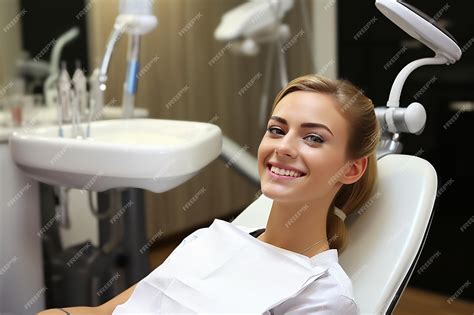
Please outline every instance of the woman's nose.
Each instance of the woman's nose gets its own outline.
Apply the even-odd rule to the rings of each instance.
[[[282,139],[275,149],[275,152],[277,156],[286,156],[291,158],[295,158],[297,155],[297,151],[294,144],[293,144],[291,140],[287,138],[288,139]]]

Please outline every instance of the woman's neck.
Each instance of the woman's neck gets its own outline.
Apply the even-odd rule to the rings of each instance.
[[[326,221],[328,209],[330,205],[330,201],[317,204],[315,202],[311,203],[282,203],[274,200],[267,223],[265,232],[260,235],[258,239],[278,247],[282,248],[311,257],[321,252],[329,249],[326,231]],[[310,247],[319,241],[317,245]]]

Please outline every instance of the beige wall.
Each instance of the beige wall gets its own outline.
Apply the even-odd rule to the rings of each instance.
[[[237,95],[240,89],[259,72],[264,73],[266,49],[256,58],[237,57],[228,51],[211,67],[208,63],[227,43],[214,41],[212,34],[223,13],[242,2],[231,0],[159,0],[155,9],[159,22],[157,29],[143,37],[141,49],[142,67],[149,63],[151,69],[142,75],[136,102],[137,106],[149,108],[151,118],[186,120],[207,122],[211,120],[227,135],[242,146],[249,146],[248,151],[256,156],[259,143],[264,131],[259,129],[257,122],[263,76],[242,96]],[[216,218],[224,217],[252,202],[259,188],[217,159],[186,183],[170,191],[160,194],[146,193],[148,232],[150,237],[160,229],[165,233],[164,237],[184,230],[202,225]],[[98,64],[102,56],[107,38],[111,30],[118,6],[116,0],[93,1],[89,17],[90,59]],[[111,64],[107,98],[121,99],[126,61],[126,36],[120,42]],[[306,38],[302,36],[287,52],[290,78],[312,71]],[[293,35],[302,29],[299,6],[287,16]],[[180,90],[187,91],[171,106],[166,106]],[[186,212],[181,208],[196,194],[197,199]],[[195,24],[180,37],[179,32],[194,18]],[[275,97],[276,89],[270,96],[270,101]]]
[[[0,17],[0,89],[1,93],[0,96],[4,95],[9,86],[9,82],[14,79],[15,71],[15,61],[20,54],[21,50],[21,17],[28,13],[20,10],[19,0],[1,0]],[[1,90],[5,87],[5,90]]]

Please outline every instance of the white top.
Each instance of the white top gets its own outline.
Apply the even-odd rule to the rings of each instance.
[[[351,281],[338,263],[338,253],[336,249],[331,249],[318,254],[311,258],[264,242],[248,234],[258,229],[231,224],[216,218],[210,227],[198,229],[183,240],[161,265],[140,281],[129,299],[123,304],[116,307],[112,315],[125,314],[259,314],[269,315],[290,314],[316,314],[320,315],[339,314],[361,314],[354,300]]]

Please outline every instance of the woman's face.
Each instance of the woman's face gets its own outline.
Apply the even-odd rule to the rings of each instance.
[[[338,105],[331,95],[321,93],[305,91],[296,91],[288,94],[277,104],[267,125],[267,129],[258,149],[258,168],[261,181],[262,193],[271,199],[284,202],[307,201],[328,197],[329,193],[332,199],[340,186],[339,179],[348,165],[346,158],[346,148],[348,140],[348,123],[338,109]],[[300,177],[279,176],[272,173],[269,168],[269,164],[279,164],[284,168],[294,168],[301,172]],[[300,125],[307,123],[315,124],[311,126]]]

